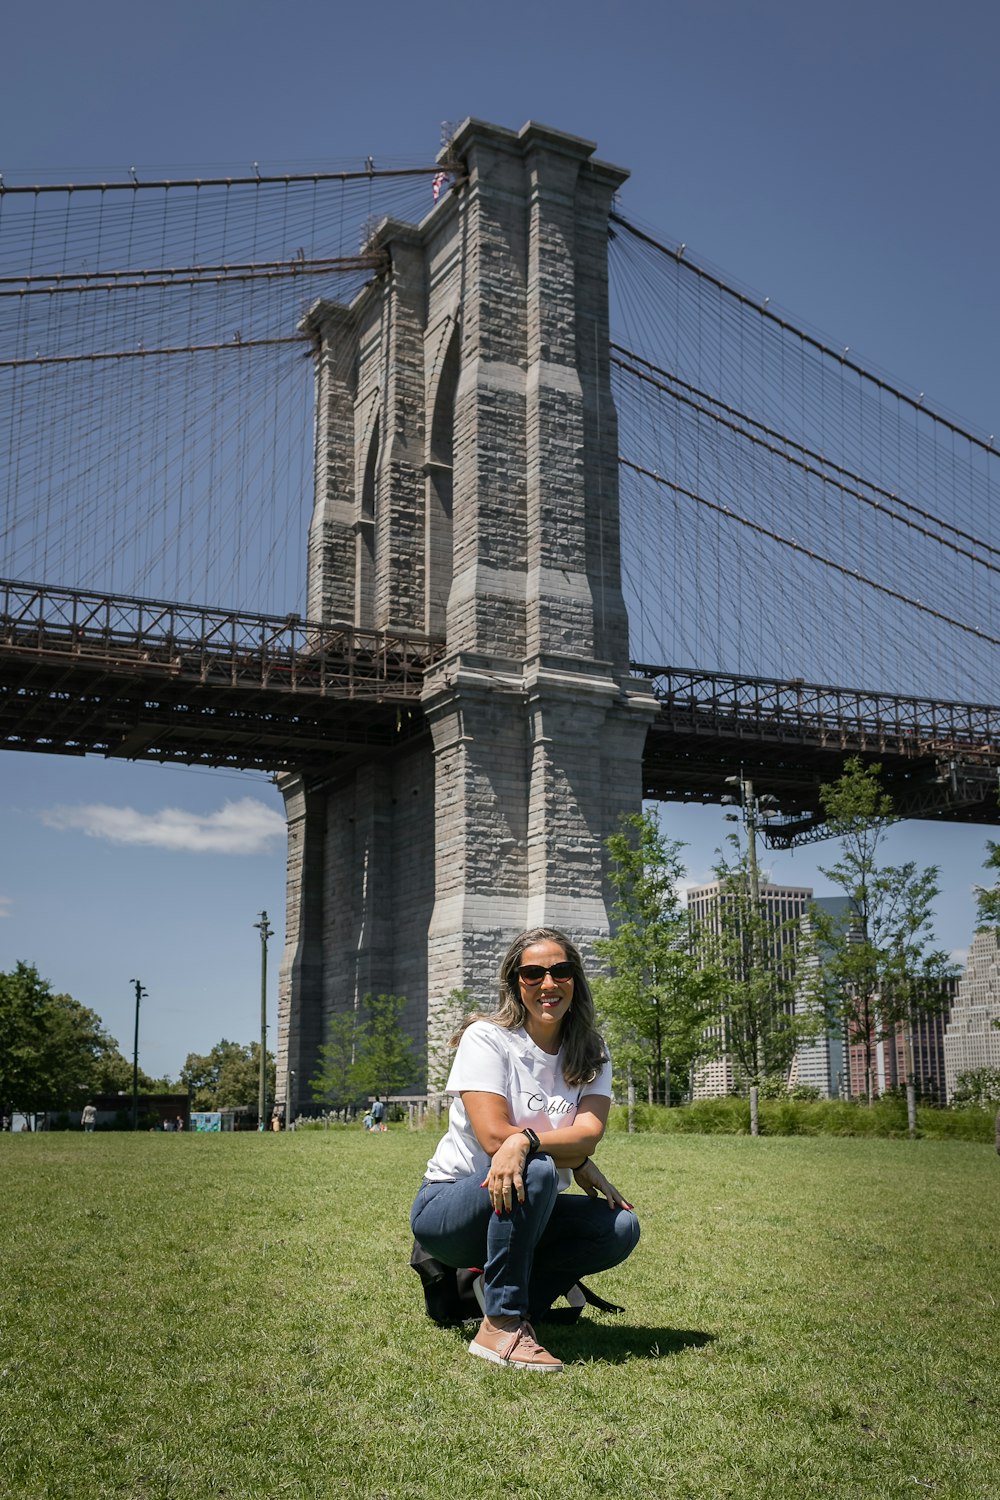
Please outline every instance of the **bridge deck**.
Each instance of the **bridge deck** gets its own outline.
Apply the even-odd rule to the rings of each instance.
[[[276,771],[328,772],[341,758],[381,752],[425,729],[420,699],[425,670],[444,655],[444,642],[399,632],[365,632],[344,623],[322,624],[298,618],[248,615],[176,604],[0,581],[0,748],[111,756]],[[900,815],[1000,824],[997,781],[1000,764],[1000,707],[934,701],[820,685],[635,664],[632,672],[651,681],[662,710],[647,734],[643,794],[650,799],[718,802],[730,791],[725,778],[740,770],[781,801],[785,814],[767,827],[768,841],[785,845],[819,833],[822,823],[820,786],[838,775],[848,754],[881,762],[885,784]]]
[[[823,821],[819,788],[839,775],[848,755],[881,763],[883,782],[901,816],[999,824],[1000,707],[936,701],[815,684],[638,665],[632,670],[651,680],[662,711],[648,734],[643,766],[645,796],[652,799],[717,802],[732,790],[725,778],[738,768],[753,780],[756,790],[776,794],[784,811],[766,830],[767,841],[779,846],[817,835]]]
[[[328,765],[332,755],[390,746],[423,726],[418,703],[425,668],[442,654],[443,644],[416,636],[358,630],[345,623],[323,625],[288,617],[249,615],[164,602],[0,582],[0,747],[272,770]]]

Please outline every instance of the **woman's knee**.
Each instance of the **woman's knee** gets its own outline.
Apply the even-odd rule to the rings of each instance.
[[[522,1174],[529,1196],[547,1196],[554,1202],[560,1185],[557,1166],[550,1156],[541,1154],[532,1158],[526,1165]]]
[[[529,1180],[545,1181],[550,1180],[558,1183],[558,1169],[552,1157],[546,1154],[538,1154],[530,1159],[526,1165],[523,1175]]]
[[[423,1184],[418,1191],[410,1210],[410,1221],[411,1229],[417,1238],[417,1224],[423,1210],[432,1196],[427,1191],[428,1184]]]
[[[627,1258],[637,1246],[640,1236],[640,1224],[633,1210],[619,1209],[614,1216],[611,1230],[609,1250],[614,1258],[611,1264],[619,1264]]]
[[[634,1210],[619,1210],[616,1219],[616,1236],[624,1249],[623,1258],[632,1252],[640,1240],[640,1225]]]

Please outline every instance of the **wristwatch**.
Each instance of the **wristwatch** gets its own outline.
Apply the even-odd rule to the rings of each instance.
[[[525,1160],[525,1164],[540,1152],[540,1141],[539,1137],[535,1131],[529,1127],[524,1127],[523,1132],[528,1139],[529,1143],[529,1149]]]

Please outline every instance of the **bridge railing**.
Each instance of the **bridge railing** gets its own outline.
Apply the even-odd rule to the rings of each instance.
[[[890,746],[896,753],[945,756],[951,751],[995,761],[1000,754],[1000,706],[939,701],[879,692],[865,692],[789,679],[746,678],[660,666],[633,664],[633,673],[652,680],[654,694],[662,704],[665,716],[675,722],[685,718],[696,719],[701,726],[776,739],[806,739],[819,744],[882,749]]]
[[[0,650],[44,658],[73,658],[77,663],[111,671],[135,670],[196,679],[201,683],[372,698],[417,698],[426,668],[443,653],[443,642],[408,632],[365,631],[345,622],[307,622],[294,613],[286,616],[256,615],[177,603],[0,580]]]

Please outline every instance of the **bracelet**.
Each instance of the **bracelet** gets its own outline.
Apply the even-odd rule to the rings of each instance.
[[[588,1156],[579,1164],[570,1168],[571,1171],[576,1172],[580,1170],[587,1165],[591,1158]]]

